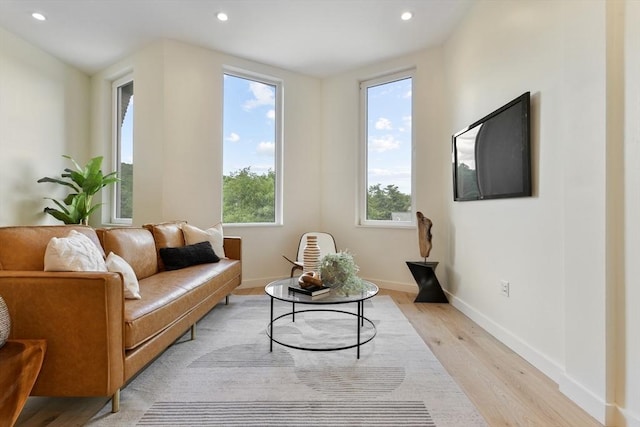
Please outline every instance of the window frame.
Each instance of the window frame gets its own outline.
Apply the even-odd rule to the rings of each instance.
[[[222,106],[221,147],[222,177],[220,191],[220,218],[224,218],[224,140],[225,136],[224,131],[224,95],[225,85],[224,80],[226,75],[256,82],[275,87],[275,97],[274,108],[275,112],[274,123],[274,161],[275,183],[274,188],[275,192],[274,199],[274,222],[225,223],[225,227],[260,227],[281,226],[284,224],[283,211],[283,158],[284,144],[283,125],[284,109],[283,104],[284,92],[283,81],[277,78],[239,68],[228,66],[224,66],[222,76]]]
[[[134,82],[133,72],[130,72],[112,81],[111,100],[112,98],[112,169],[118,172],[118,177],[120,177],[121,149],[121,127],[119,122],[120,96],[119,90],[121,87]],[[110,218],[109,223],[120,225],[132,225],[134,218],[122,218],[117,216],[119,203],[120,187],[119,182],[111,187],[110,208]],[[134,85],[134,95],[135,93],[135,83]]]
[[[411,213],[409,221],[379,220],[373,220],[367,219],[368,177],[368,142],[369,138],[368,131],[368,89],[374,87],[410,78],[412,90],[411,103],[411,115],[413,120],[415,109],[415,102],[414,91],[416,79],[415,67],[385,74],[359,81],[360,103],[359,171],[358,188],[358,212],[356,225],[364,227],[399,228],[413,228],[417,227],[416,212],[416,196],[415,151],[415,134],[412,120],[410,141],[411,165]]]

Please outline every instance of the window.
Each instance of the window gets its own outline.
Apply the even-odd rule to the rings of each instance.
[[[223,190],[222,217],[224,223],[259,224],[281,224],[280,158],[281,148],[280,124],[281,110],[280,104],[281,88],[280,83],[237,73],[224,73],[223,124]]]
[[[412,92],[413,72],[409,71],[366,81],[361,83],[362,137],[360,204],[360,225],[380,225],[403,226],[416,224],[413,212],[412,169],[413,139],[412,134]]]
[[[111,219],[112,223],[130,224],[132,219],[133,173],[133,128],[134,106],[134,83],[130,75],[113,82],[114,121],[114,166],[120,180],[114,187]]]

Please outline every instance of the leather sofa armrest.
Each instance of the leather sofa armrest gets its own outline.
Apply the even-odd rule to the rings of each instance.
[[[237,260],[241,260],[242,250],[242,241],[241,237],[233,236],[224,236],[224,250],[225,254],[228,258]]]
[[[10,339],[46,339],[47,350],[41,371],[31,395],[56,396],[110,396],[124,383],[123,317],[124,307],[122,275],[116,273],[84,272],[0,271],[0,294],[7,304],[11,321]]]

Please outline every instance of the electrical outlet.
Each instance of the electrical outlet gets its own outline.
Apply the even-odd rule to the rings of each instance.
[[[508,297],[509,297],[510,289],[510,284],[508,281],[502,280],[500,283],[500,292],[503,296]]]

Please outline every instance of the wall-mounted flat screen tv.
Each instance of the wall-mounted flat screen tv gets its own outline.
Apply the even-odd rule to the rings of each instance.
[[[453,178],[454,201],[462,201],[531,196],[530,137],[530,93],[527,92],[452,136]]]

